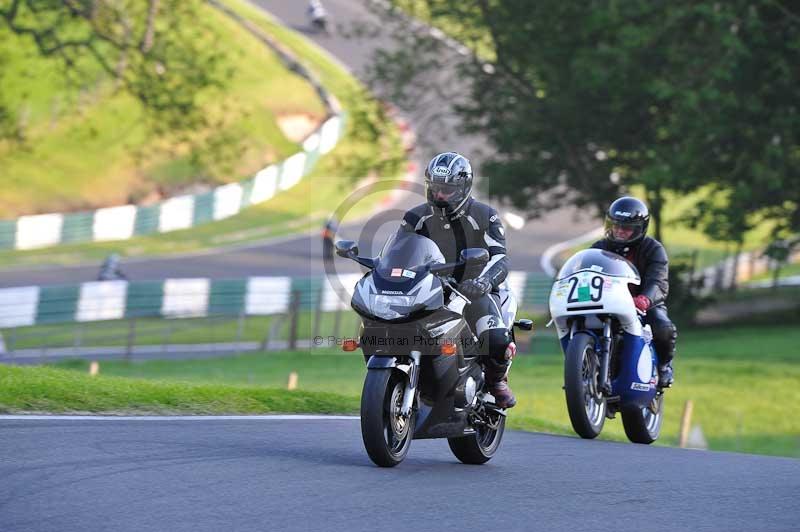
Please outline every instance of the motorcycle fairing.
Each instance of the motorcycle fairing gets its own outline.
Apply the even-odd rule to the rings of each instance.
[[[657,359],[650,343],[640,336],[636,336],[623,332],[621,350],[618,354],[619,368],[618,373],[612,381],[612,395],[620,397],[622,404],[635,404],[642,407],[648,406],[656,394],[657,374]]]

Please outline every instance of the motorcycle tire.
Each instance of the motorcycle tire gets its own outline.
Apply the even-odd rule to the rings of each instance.
[[[597,437],[603,429],[607,407],[606,399],[599,390],[599,359],[595,352],[594,338],[588,334],[577,334],[571,339],[566,351],[564,373],[565,393],[569,417],[573,428],[578,435],[586,439],[592,439]]]
[[[643,444],[650,444],[658,439],[663,420],[663,404],[664,396],[661,392],[654,400],[655,408],[655,412],[649,407],[641,408],[634,405],[624,406],[621,411],[623,424],[626,435],[631,442]]]
[[[500,416],[497,429],[488,429],[490,428],[476,429],[475,434],[454,438],[448,438],[448,443],[450,448],[453,453],[462,463],[479,465],[485,463],[493,457],[498,449],[503,436],[506,420],[505,416]]]
[[[392,467],[402,462],[408,452],[413,435],[415,418],[413,411],[408,419],[403,420],[399,415],[407,380],[406,375],[400,371],[387,369],[369,369],[365,378],[361,401],[361,426],[363,443],[370,458],[376,465],[383,467]]]

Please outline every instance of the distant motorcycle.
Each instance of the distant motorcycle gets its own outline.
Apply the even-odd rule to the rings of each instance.
[[[320,2],[314,2],[312,1],[309,6],[307,12],[312,28],[317,32],[328,34],[327,12]]]
[[[361,398],[361,423],[363,443],[372,461],[379,466],[390,467],[399,464],[406,456],[412,439],[447,438],[451,450],[460,461],[470,464],[481,464],[491,459],[499,448],[505,426],[506,412],[495,405],[494,397],[484,388],[485,378],[478,354],[478,343],[463,316],[463,309],[470,301],[458,292],[452,274],[456,268],[464,268],[467,276],[472,272],[479,273],[489,260],[488,251],[478,248],[462,250],[459,263],[446,264],[440,250],[432,240],[413,233],[391,236],[377,259],[359,257],[357,245],[351,241],[336,242],[337,254],[355,261],[371,270],[356,284],[351,306],[363,318],[358,342],[345,343],[345,350],[361,349],[368,367]],[[501,293],[502,311],[507,323],[529,331],[532,324],[528,319],[514,323],[516,302],[512,294],[506,290]]]
[[[552,288],[549,301],[550,313],[556,325],[564,355],[564,388],[570,421],[575,432],[584,438],[594,438],[601,433],[606,417],[612,418],[620,411],[625,432],[631,442],[649,444],[659,437],[663,416],[664,389],[658,387],[657,359],[652,343],[652,332],[635,306],[627,285],[641,283],[639,273],[631,263],[619,255],[598,249],[588,249],[576,253],[562,267]]]

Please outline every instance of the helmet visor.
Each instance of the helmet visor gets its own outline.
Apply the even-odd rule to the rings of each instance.
[[[430,192],[435,196],[441,196],[445,199],[448,199],[459,192],[462,188],[461,185],[452,184],[446,183],[428,182],[428,187]]]
[[[619,244],[625,244],[634,242],[638,240],[643,236],[644,232],[645,221],[641,220],[633,221],[623,221],[615,220],[607,216],[605,220],[605,237],[610,241]]]

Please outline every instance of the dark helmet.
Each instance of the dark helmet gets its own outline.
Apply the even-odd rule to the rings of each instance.
[[[647,232],[650,218],[649,211],[645,203],[634,197],[623,197],[614,201],[608,209],[605,220],[605,238],[611,243],[621,248],[635,246],[643,239]],[[630,235],[623,238],[614,231],[615,226],[620,228],[632,230]]]
[[[454,152],[446,152],[437,155],[430,160],[425,172],[425,184],[427,201],[436,208],[444,209],[449,213],[455,213],[463,206],[470,196],[473,180],[473,173],[469,160],[462,155]],[[438,192],[451,195],[445,200],[437,200],[434,195]]]

